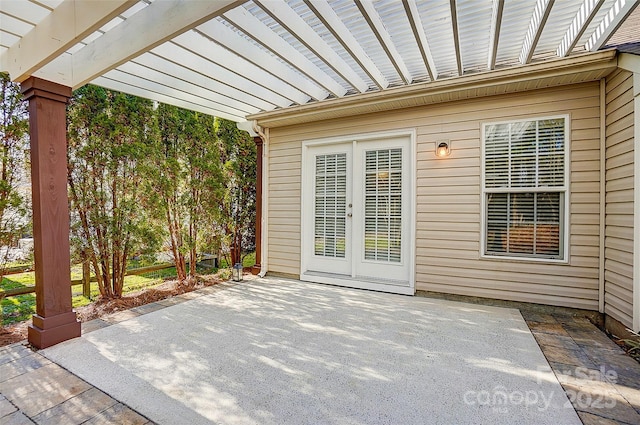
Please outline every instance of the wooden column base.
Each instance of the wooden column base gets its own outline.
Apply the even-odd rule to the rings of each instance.
[[[77,319],[76,313],[72,311],[45,318],[36,314],[33,315],[32,323],[28,329],[28,341],[34,346],[39,349],[50,347],[63,341],[81,336],[81,324]]]
[[[255,275],[258,275],[260,273],[261,269],[261,265],[260,264],[256,264],[251,267],[251,273]]]

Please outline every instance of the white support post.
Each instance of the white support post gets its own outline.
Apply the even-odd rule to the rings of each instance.
[[[633,239],[633,277],[632,300],[632,327],[634,332],[640,332],[640,171],[640,67],[640,56],[629,54],[620,54],[618,58],[618,67],[624,69],[633,73],[634,120],[634,203],[633,212],[634,216]]]
[[[599,275],[598,298],[599,312],[604,314],[606,285],[605,276],[605,247],[606,225],[606,81],[604,78],[600,80],[600,146],[600,174],[599,197]]]

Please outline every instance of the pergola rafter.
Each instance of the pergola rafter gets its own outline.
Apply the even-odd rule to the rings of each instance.
[[[241,30],[248,36],[283,60],[314,81],[336,97],[341,97],[346,94],[347,90],[320,69],[258,19],[247,11],[244,7],[240,7],[227,12],[223,17],[230,22],[237,28]]]
[[[224,0],[213,2],[177,0],[154,2],[115,27],[108,32],[92,41],[74,54],[71,63],[70,75],[71,87],[77,88],[149,50],[209,20],[242,3],[238,0]],[[157,22],[165,22],[159,26]]]
[[[460,35],[459,33],[456,0],[450,0],[450,8],[451,14],[452,30],[457,67],[457,71],[459,76],[463,75],[464,71],[461,52],[460,43]]]
[[[595,51],[604,46],[611,36],[619,27],[629,14],[631,14],[640,2],[637,0],[616,0],[614,4],[600,24],[585,45],[585,49],[589,51]]]
[[[269,110],[277,107],[277,103],[273,102],[269,102],[233,87],[220,80],[213,79],[206,74],[191,68],[185,63],[177,63],[150,52],[136,58],[134,62],[148,67],[170,76],[177,78],[178,75],[182,77],[182,81],[186,81],[198,87],[202,91],[229,98],[262,110]]]
[[[519,59],[522,64],[526,64],[530,62],[532,58],[546,22],[556,0],[538,0],[536,4],[522,48]]]
[[[389,83],[386,78],[379,70],[375,64],[369,57],[358,41],[349,30],[329,4],[322,1],[304,0],[306,5],[309,7],[333,35],[341,44],[344,49],[348,52],[371,79],[376,84],[379,89],[384,89],[388,87]]]
[[[406,12],[413,32],[419,47],[421,55],[431,80],[437,79],[438,75],[437,68],[426,37],[425,29],[416,6],[415,2],[407,0],[403,0],[403,5]]]
[[[168,43],[157,47],[151,52],[165,58],[175,57],[175,55],[180,55],[182,61],[195,69],[201,69],[206,68],[210,72],[214,71],[214,75],[224,84],[226,84],[238,90],[243,91],[258,98],[275,104],[281,107],[289,106],[291,101],[285,97],[249,80],[244,78],[213,62],[177,44]]]
[[[495,69],[501,28],[504,8],[504,0],[493,0],[493,6],[491,24],[489,47],[489,53],[487,67],[491,70]]]
[[[278,2],[259,0],[253,0],[257,4],[284,28],[295,37],[341,77],[359,92],[364,92],[368,90],[368,84],[358,76],[356,72],[324,41],[296,12],[284,2]]]
[[[409,84],[414,80],[387,30],[373,4],[369,1],[355,0],[356,4],[374,33],[380,44],[399,75],[405,84]]]
[[[557,56],[561,57],[565,57],[571,53],[586,30],[588,26],[594,18],[606,0],[584,0],[584,1],[566,33],[556,52]]]
[[[86,0],[49,0],[46,5],[35,0],[24,0],[22,8],[12,1],[0,3],[1,22],[0,56],[3,70],[10,71],[17,82],[31,75],[74,88],[107,74],[111,88],[119,80],[119,87],[130,88],[138,93],[145,87],[154,87],[154,96],[214,115],[232,116],[239,121],[256,110],[267,111],[427,81],[432,81],[522,63],[578,54],[603,47],[611,35],[633,12],[640,0],[563,0],[562,7],[553,8],[555,0],[526,0],[516,3],[500,0],[464,4],[451,0],[428,7],[413,0],[380,4],[368,1],[320,0],[249,1],[151,0],[120,0],[105,2]],[[197,88],[210,102],[190,103]],[[545,32],[548,19],[555,25],[552,32]],[[134,85],[126,75],[138,77]],[[108,73],[122,66],[121,73]],[[555,50],[547,52],[552,43]]]
[[[192,103],[170,95],[158,92],[147,90],[149,89],[130,84],[126,84],[121,81],[110,78],[109,74],[99,77],[93,83],[108,89],[122,92],[159,102],[203,113],[208,114],[211,109],[198,103]],[[219,117],[236,121],[240,118],[236,115],[232,115],[220,112]]]
[[[276,93],[289,100],[289,103],[279,105],[285,107],[292,103],[296,103],[300,104],[305,103],[309,100],[308,96],[293,86],[279,79],[268,73],[260,72],[260,68],[238,56],[216,43],[209,42],[205,42],[201,34],[191,31],[174,38],[172,42],[186,50],[192,52],[216,65],[225,69],[234,74],[242,80],[246,80],[252,82]]]
[[[135,72],[129,73],[122,69],[135,68],[135,65],[131,64],[110,71],[104,75],[106,77],[111,78],[117,81],[152,92],[161,93],[167,92],[168,86],[157,81],[137,76]],[[196,95],[182,90],[180,93],[172,93],[174,98],[182,100],[186,103],[191,103],[220,111],[228,117],[237,117],[246,115],[245,109],[243,110],[224,105],[201,95]]]
[[[264,72],[269,73],[285,82],[291,83],[292,81],[301,82],[295,87],[299,90],[305,93],[311,98],[318,100],[325,98],[330,94],[314,82],[300,79],[300,75],[292,68],[277,60],[269,53],[255,45],[246,41],[242,36],[220,21],[218,20],[212,20],[199,26],[197,31],[220,44],[230,51],[238,55],[257,66]]]
[[[250,111],[257,112],[260,108],[242,102],[235,99],[231,99],[185,80],[181,80],[174,76],[157,70],[158,67],[151,60],[148,65],[153,65],[153,67],[143,65],[136,61],[132,61],[122,65],[108,74],[115,78],[116,73],[122,72],[132,76],[140,75],[140,73],[148,74],[149,78],[145,80],[146,84],[151,85],[159,84],[166,87],[174,87],[187,96],[193,96],[215,104],[217,108],[232,115],[246,114]]]

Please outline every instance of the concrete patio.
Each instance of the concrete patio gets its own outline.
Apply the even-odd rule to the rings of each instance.
[[[0,350],[0,423],[223,423],[230,424],[339,423],[354,424],[403,423],[457,423],[586,424],[640,423],[640,367],[585,319],[525,313],[529,326],[517,310],[418,297],[406,297],[270,278],[216,286],[84,324],[85,336],[36,353],[18,345]]]

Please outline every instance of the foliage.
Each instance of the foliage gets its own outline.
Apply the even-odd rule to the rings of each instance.
[[[34,293],[8,297],[0,300],[2,311],[0,318],[0,324],[6,325],[29,319],[36,310],[36,298]],[[173,266],[139,275],[131,275],[124,277],[123,296],[138,291],[155,287],[163,283],[168,279],[176,279],[176,270]],[[6,290],[35,285],[34,271],[6,276],[0,283],[0,290]],[[92,281],[91,286],[91,297],[87,298],[82,295],[82,285],[72,286],[72,306],[75,308],[87,305],[100,294],[98,284]],[[220,271],[213,269],[198,269],[199,274],[211,274],[218,273],[218,278],[223,279],[230,279],[230,270]],[[81,275],[81,265],[72,267],[72,279],[79,279]]]
[[[146,176],[142,173],[148,152],[148,125],[153,113],[153,104],[148,100],[90,85],[75,91],[68,108],[68,179],[72,212],[72,244],[81,260],[90,262],[96,274],[101,295],[108,298],[116,298],[122,295],[124,279],[128,259],[132,254],[145,251],[154,252],[157,246],[156,231],[150,227],[139,201],[139,189]]]
[[[114,299],[129,291],[147,286],[149,281],[172,274],[182,280],[197,273],[186,264],[196,264],[196,253],[204,251],[223,253],[227,264],[241,261],[243,252],[252,251],[254,244],[256,157],[255,143],[247,134],[239,131],[233,122],[166,105],[155,105],[150,101],[88,84],[75,92],[67,109],[68,175],[71,221],[72,258],[77,262],[89,262],[98,282],[92,285],[92,294]],[[5,74],[1,74],[3,95],[0,158],[0,218],[0,245],[10,245],[30,223],[28,201],[17,186],[28,182],[28,113],[18,87]],[[154,263],[162,241],[167,238],[177,263],[175,269],[161,271],[162,276],[124,276],[130,264]],[[35,294],[28,294],[1,299],[4,313],[9,314],[11,321],[29,316],[35,308]],[[33,272],[1,280],[0,287],[6,289],[33,284]],[[85,305],[90,300],[74,297],[73,306]],[[249,255],[244,262],[253,262]]]
[[[220,142],[220,156],[224,169],[225,193],[221,205],[222,213],[212,234],[220,237],[221,247],[221,257],[228,257],[229,264],[234,264],[242,261],[242,253],[252,251],[255,246],[255,221],[256,213],[255,209],[256,195],[256,146],[249,134],[238,129],[235,123],[224,119],[216,118],[216,132]]]
[[[255,251],[243,254],[242,263],[244,268],[250,267],[256,264],[256,255]],[[230,260],[227,258],[222,258],[219,262],[219,268],[231,268],[233,264],[228,262]]]
[[[198,245],[203,233],[209,229],[209,224],[219,218],[219,206],[222,193],[222,177],[213,117],[168,105],[159,104],[155,116],[155,126],[157,130],[152,157],[152,166],[149,171],[148,193],[153,193],[154,197],[147,197],[146,203],[157,218],[164,221],[169,238],[169,244],[175,261],[178,279],[182,282],[187,276],[186,258],[191,265],[197,262]],[[196,268],[190,268],[189,277],[195,276]]]
[[[7,297],[1,300],[3,323],[5,325],[22,321],[29,319],[36,312],[35,293],[30,293],[22,295]],[[123,287],[123,295],[145,288],[149,288],[162,284],[166,278],[174,278],[176,275],[175,268],[168,268],[142,275],[131,275],[125,277]],[[5,290],[34,285],[35,281],[34,273],[30,272],[16,275],[6,276],[0,284],[0,289]],[[73,292],[72,305],[74,308],[83,306],[90,303],[91,299],[82,296],[81,285],[73,286]],[[97,283],[93,282],[91,285],[91,298],[98,296],[100,291]]]
[[[623,342],[630,347],[628,351],[629,353],[640,354],[640,341],[629,339],[624,339]]]
[[[227,280],[231,279],[232,273],[230,268],[225,268],[227,269],[221,269],[218,273],[219,278],[223,280]]]
[[[14,244],[30,225],[29,210],[29,175],[27,167],[28,137],[28,116],[27,105],[20,91],[18,84],[12,83],[7,73],[0,73],[0,88],[2,97],[0,105],[0,247],[4,247],[0,260],[0,269],[4,268],[8,259],[8,247]]]
[[[626,347],[627,353],[633,357],[640,362],[640,334],[635,332],[630,329],[626,329],[633,337],[633,339],[623,339],[622,341]]]

